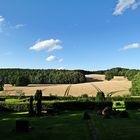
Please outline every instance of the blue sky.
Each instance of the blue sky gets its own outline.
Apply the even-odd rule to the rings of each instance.
[[[19,0],[0,0],[0,68],[35,68],[46,69],[51,68],[62,69],[60,68],[69,69],[78,69],[93,70],[106,69],[114,67],[123,67],[140,69],[140,63],[137,61],[140,60],[140,0],[106,0],[108,1],[100,0]]]

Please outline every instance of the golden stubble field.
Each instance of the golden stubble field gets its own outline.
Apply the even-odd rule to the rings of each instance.
[[[90,82],[77,84],[58,84],[40,85],[30,85],[26,87],[16,87],[9,85],[5,85],[3,94],[8,95],[16,95],[21,93],[25,93],[25,95],[34,95],[37,89],[38,89],[42,90],[43,94],[43,96],[52,94],[53,95],[64,96],[64,94],[69,95],[75,96],[79,96],[83,94],[87,94],[90,96],[96,96],[97,91],[100,90],[101,90],[106,94],[112,93],[112,96],[124,95],[129,94],[129,90],[131,87],[131,81],[128,81],[126,78],[122,77],[115,77],[110,81],[106,81],[104,75],[93,74],[91,75],[86,75],[86,77],[90,78]],[[92,82],[92,78],[94,82]],[[98,82],[96,81],[97,79],[98,81]],[[2,96],[2,93],[1,94]]]

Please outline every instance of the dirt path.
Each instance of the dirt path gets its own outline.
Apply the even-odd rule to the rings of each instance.
[[[95,128],[91,119],[87,120],[88,127],[90,132],[91,138],[91,140],[97,140],[97,133]]]

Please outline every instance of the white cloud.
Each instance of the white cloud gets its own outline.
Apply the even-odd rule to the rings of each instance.
[[[51,55],[50,56],[46,58],[46,61],[50,62],[57,61],[61,63],[63,61],[62,57],[60,60],[58,57]]]
[[[140,4],[140,0],[118,0],[117,4],[113,13],[113,15],[119,15],[123,14],[123,13],[126,9],[131,8],[133,10],[135,10]]]
[[[0,32],[2,32],[2,28],[5,20],[3,16],[0,16]]]
[[[56,68],[59,70],[64,70],[64,67],[58,67],[60,68]]]
[[[60,63],[64,61],[63,60],[62,58],[58,60]]]
[[[123,47],[121,50],[125,50],[132,49],[136,49],[140,48],[140,44],[138,43],[131,43],[133,44],[129,44]]]
[[[12,27],[14,29],[19,29],[25,26],[24,24],[18,24]]]
[[[60,45],[58,44],[62,42],[59,40],[49,39],[51,40],[46,40],[37,42],[37,43],[28,49],[32,50],[39,51],[43,50],[52,51],[64,48]]]
[[[52,55],[48,57],[47,56],[46,61],[50,62],[55,61],[57,61],[59,59],[55,56]]]

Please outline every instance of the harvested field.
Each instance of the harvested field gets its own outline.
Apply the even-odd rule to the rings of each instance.
[[[3,94],[10,95],[17,95],[21,93],[25,93],[25,95],[34,95],[34,94],[38,88],[39,89],[42,90],[43,94],[43,96],[46,96],[51,94],[53,95],[64,96],[70,95],[75,96],[79,96],[83,94],[87,94],[90,96],[96,96],[98,89],[102,91],[106,94],[112,93],[112,96],[124,95],[129,94],[129,90],[131,87],[131,81],[129,81],[126,79],[122,77],[118,77],[110,81],[106,81],[106,80],[102,81],[94,82],[90,82],[78,84],[60,84],[38,85],[30,85],[27,87],[16,87],[9,85],[5,85]],[[99,79],[100,76],[100,80],[102,76],[102,80],[103,80],[104,75],[92,75],[92,78],[96,78],[95,77]]]
[[[105,79],[105,75],[95,74],[88,74],[90,75],[85,75],[87,79],[88,82],[100,81],[104,81]]]

